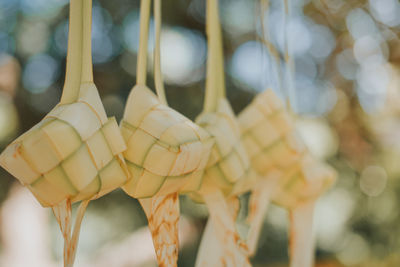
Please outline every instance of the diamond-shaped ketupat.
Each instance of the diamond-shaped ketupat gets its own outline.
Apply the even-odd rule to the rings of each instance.
[[[143,85],[137,85],[132,90],[128,99],[121,127],[128,149],[123,153],[133,178],[123,188],[126,193],[136,198],[143,198],[157,195],[166,195],[177,192],[184,193],[197,190],[200,186],[202,175],[208,159],[213,141],[207,132],[171,108],[161,103],[156,95]]]
[[[249,179],[248,182],[241,184],[251,186],[250,179],[253,175],[248,157],[240,138],[240,132],[238,123],[232,110],[230,105],[226,99],[220,99],[216,112],[206,112],[198,116],[196,123],[207,131],[211,136],[215,138],[215,143],[206,168],[201,189],[197,193],[194,197],[198,199],[201,194],[205,194],[217,188],[227,195],[231,193],[238,181]],[[243,187],[239,189],[244,192],[247,189]]]
[[[64,266],[69,267],[73,266],[81,222],[89,201],[98,198],[123,185],[128,181],[129,175],[122,153],[127,148],[115,119],[107,117],[96,87],[93,82],[91,50],[91,16],[92,0],[70,0],[70,13],[69,34],[66,77],[61,102],[47,114],[44,119],[10,144],[0,155],[0,165],[14,176],[33,193],[42,206],[51,207],[58,221],[65,240],[64,249]],[[82,201],[78,209],[75,224],[72,235],[71,203]]]
[[[271,89],[266,91],[258,95],[250,105],[239,114],[239,121],[241,128],[243,142],[249,155],[251,155],[251,164],[260,176],[266,178],[271,171],[277,171],[282,174],[278,180],[278,193],[275,194],[274,201],[286,207],[290,208],[296,205],[296,203],[309,199],[316,198],[324,192],[335,180],[335,172],[327,165],[312,159],[304,144],[296,132],[294,127],[294,123],[285,108],[282,102]],[[310,192],[310,188],[313,188],[313,192]],[[315,169],[319,171],[309,171]]]
[[[250,226],[247,238],[247,243],[251,255],[256,251],[258,238],[262,229],[263,221],[269,202],[272,201],[287,209],[290,215],[290,241],[289,250],[291,267],[310,267],[314,265],[313,215],[316,201],[335,181],[336,173],[331,167],[313,158],[296,132],[295,125],[289,112],[285,110],[284,105],[271,89],[257,95],[253,102],[239,115],[240,126],[242,131],[242,137],[251,160],[251,164],[260,177],[252,190],[249,205],[249,215],[247,220]],[[285,57],[288,79],[284,81],[280,65],[280,57],[275,48],[269,40],[269,25],[263,26],[269,20],[263,16],[261,25],[265,34],[264,42],[270,55],[274,57],[275,66],[281,91],[287,91],[287,98],[295,101],[294,70],[294,58],[290,55],[288,39],[285,39]],[[288,0],[283,0],[285,15],[283,16],[288,17],[290,13],[290,5]],[[261,0],[262,14],[268,14],[269,2]],[[283,86],[286,82],[287,88]]]
[[[258,174],[258,179],[252,185],[249,207],[249,214],[247,222],[250,225],[246,241],[249,255],[253,255],[256,251],[257,243],[263,223],[264,216],[270,201],[288,209],[291,215],[290,234],[290,242],[291,266],[311,267],[313,249],[312,228],[312,219],[315,200],[331,186],[335,179],[335,171],[329,166],[313,158],[306,149],[302,141],[296,133],[295,128],[289,113],[285,111],[283,104],[272,91],[268,90],[258,96],[239,116],[239,123],[241,128],[243,143],[250,158],[251,165]],[[206,228],[202,243],[213,244],[220,242],[213,233],[218,233],[210,223]],[[218,251],[211,258],[207,259],[205,246],[201,246],[200,255],[211,263],[225,256],[223,251]]]
[[[126,104],[123,120],[120,125],[122,134],[127,144],[127,149],[124,154],[132,179],[123,188],[128,195],[139,199],[147,217],[159,266],[177,266],[179,244],[178,243],[179,201],[179,194],[193,192],[199,189],[212,146],[214,141],[207,132],[179,113],[168,106],[165,96],[161,72],[160,55],[161,9],[161,0],[154,0],[155,33],[154,70],[157,96],[146,86],[147,43],[151,0],[142,0],[140,10],[140,31],[137,73],[137,84],[131,91]]]
[[[249,255],[254,254],[268,204],[272,200],[289,210],[291,217],[290,231],[291,235],[290,245],[291,267],[312,267],[313,257],[312,219],[315,201],[335,180],[335,172],[329,167],[311,158],[302,141],[295,132],[295,126],[289,113],[284,110],[284,105],[272,91],[268,90],[257,97],[239,116],[239,122],[242,134],[241,138],[250,159],[251,165],[260,177],[252,186],[249,204],[249,214],[247,222],[250,225],[246,241]],[[205,259],[199,263],[205,266],[216,265],[221,262],[221,258],[231,256],[222,249],[218,250],[212,255],[205,254],[207,250],[203,243],[211,245],[220,242],[221,247],[225,246],[224,240],[216,237],[220,231],[215,224],[208,224],[200,248],[200,258]],[[268,40],[264,40],[270,52],[277,62],[278,80],[282,84],[280,72],[280,57]],[[284,0],[285,10],[288,13],[289,7],[288,1]],[[261,0],[262,7],[267,6],[269,2]],[[289,52],[285,50],[285,59],[289,59]],[[286,65],[291,68],[293,62],[289,60]],[[266,10],[261,10],[261,14],[268,14]],[[270,35],[266,26],[266,36]],[[262,16],[262,26],[265,20]],[[292,74],[289,70],[288,77]],[[288,44],[284,44],[287,50]],[[290,85],[289,91],[293,91]]]
[[[206,227],[214,229],[205,233],[214,233],[211,239],[204,235],[196,262],[196,266],[250,266],[247,247],[241,239],[237,231],[234,218],[239,210],[232,207],[228,204],[235,206],[238,201],[238,195],[251,189],[255,177],[254,172],[251,168],[249,159],[242,142],[238,122],[226,97],[223,61],[222,36],[219,18],[218,1],[207,0],[207,25],[208,49],[206,91],[203,113],[198,116],[196,123],[206,130],[216,141],[208,161],[201,188],[190,196],[195,200],[203,202],[207,205],[210,216]],[[217,247],[211,256],[207,252],[209,247]]]
[[[65,199],[83,199],[78,195],[95,180],[99,180],[98,187],[86,194],[84,199],[95,199],[114,189],[119,187],[127,181],[127,174],[124,160],[121,154],[125,149],[123,138],[119,131],[115,118],[106,119],[96,87],[92,86],[83,86],[86,92],[82,92],[83,96],[89,92],[93,99],[79,98],[76,102],[69,104],[59,104],[37,125],[9,145],[0,156],[0,165],[4,168],[30,189],[42,205],[47,207],[56,205]],[[110,182],[103,184],[99,175],[114,159],[119,165],[114,167],[115,173],[114,181],[111,185]],[[102,111],[99,115],[98,110]]]
[[[196,201],[205,202],[210,212],[210,218],[207,227],[214,229],[215,235],[212,239],[204,238],[201,243],[199,254],[197,258],[196,266],[209,266],[209,256],[213,257],[216,255],[206,255],[206,248],[216,243],[220,244],[222,253],[218,255],[217,262],[229,262],[228,265],[237,266],[251,266],[248,260],[248,253],[247,248],[240,238],[235,227],[234,217],[237,214],[231,214],[231,210],[226,201],[226,198],[236,201],[239,194],[249,191],[252,187],[256,177],[254,172],[251,168],[249,159],[241,140],[239,125],[229,103],[225,98],[221,98],[217,102],[215,110],[205,112],[196,118],[196,123],[206,130],[215,140],[215,145],[214,145],[205,171],[203,180],[200,189],[190,196]]]
[[[156,196],[166,196],[171,194],[192,192],[199,189],[212,146],[214,141],[206,131],[178,112],[168,106],[166,101],[161,72],[160,57],[161,9],[161,1],[155,1],[154,6],[156,29],[156,41],[154,55],[154,68],[157,96],[146,86],[147,44],[151,0],[142,0],[140,14],[140,33],[137,72],[137,84],[132,88],[126,104],[123,118],[120,125],[121,131],[128,149],[123,153],[130,171],[132,178],[123,188],[126,193],[133,197],[141,199]]]
[[[258,174],[259,178],[253,189],[250,200],[248,221],[250,225],[247,242],[251,254],[255,253],[264,215],[267,209],[266,203],[271,201],[289,210],[291,219],[290,228],[290,245],[291,266],[311,266],[313,259],[312,221],[315,202],[335,181],[336,173],[330,166],[313,158],[307,150],[303,142],[296,132],[294,123],[278,97],[270,89],[258,95],[255,99],[239,116],[239,120],[242,132],[242,138],[248,153],[251,157],[251,164]]]

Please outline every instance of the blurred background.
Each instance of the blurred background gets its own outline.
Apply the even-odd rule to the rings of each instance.
[[[264,27],[269,29],[271,41],[282,55],[281,72],[285,73],[284,55],[284,31],[286,27],[290,50],[295,58],[295,93],[290,96],[292,105],[298,116],[297,124],[300,132],[313,154],[333,165],[340,174],[336,186],[320,199],[315,220],[317,239],[317,266],[400,266],[400,221],[398,204],[400,199],[400,1],[393,0],[291,0],[291,13],[285,23],[282,0],[272,0]],[[0,0],[0,149],[39,121],[59,100],[64,79],[68,28],[68,0]],[[171,106],[192,119],[201,111],[204,92],[205,65],[207,52],[205,33],[205,0],[163,0],[162,63],[168,100]],[[103,267],[155,266],[154,254],[144,215],[137,201],[118,190],[90,204],[83,223],[76,267]],[[139,0],[95,0],[93,11],[93,49],[94,77],[108,115],[121,118],[127,96],[135,81],[139,26]],[[26,189],[22,188],[7,172],[0,169],[0,267],[40,267],[61,266],[63,240],[58,227],[49,209],[43,209]],[[227,93],[235,112],[240,112],[258,92],[271,87],[281,96],[285,95],[278,86],[272,60],[261,40],[263,36],[258,1],[254,0],[220,0],[224,42]],[[288,219],[286,210],[274,206],[268,211],[257,254],[252,260],[255,266],[287,266]],[[206,208],[182,197],[182,243],[178,266],[193,266],[199,242],[207,217]],[[154,88],[151,63],[149,69],[150,86]],[[150,41],[149,50],[150,61],[153,46]]]

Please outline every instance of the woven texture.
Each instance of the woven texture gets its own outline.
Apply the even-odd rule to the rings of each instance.
[[[296,132],[293,121],[289,114],[285,111],[283,104],[273,91],[267,90],[256,97],[252,103],[239,115],[239,122],[242,133],[242,140],[249,156],[253,167],[261,177],[266,177],[274,171],[280,173],[279,177],[279,192],[277,192],[274,201],[283,206],[293,206],[296,202],[316,197],[321,194],[332,184],[335,179],[335,172],[330,167],[312,159],[303,142]]]
[[[127,144],[128,149],[124,153],[128,167],[133,179],[123,187],[126,193],[136,198],[142,198],[170,194],[176,192],[185,193],[198,190],[202,181],[204,171],[211,149],[213,142],[208,133],[176,111],[160,103],[157,97],[146,86],[136,86],[131,92],[126,107],[124,117],[120,125],[122,134]]]
[[[207,131],[215,140],[215,145],[214,145],[209,159],[207,165],[202,186],[200,192],[204,194],[217,188],[221,190],[226,195],[232,193],[239,181],[241,185],[250,185],[250,178],[253,174],[250,168],[250,162],[245,149],[240,139],[240,129],[230,105],[227,100],[221,99],[218,104],[217,111],[200,114],[196,121],[196,123]],[[240,191],[247,191],[244,187],[240,186]]]
[[[10,144],[0,156],[0,164],[23,184],[27,186],[43,206],[54,206],[67,198],[74,202],[86,199],[92,199],[97,198],[119,187],[127,181],[128,175],[121,153],[126,148],[115,118],[100,119],[105,114],[96,87],[88,89],[88,94],[82,97],[75,103],[63,105],[57,105],[43,120]]]
[[[289,208],[295,208],[298,203],[316,199],[324,192],[331,187],[335,180],[336,174],[333,168],[328,165],[318,161],[309,155],[305,155],[299,163],[294,165],[288,170],[282,173],[280,180],[280,186],[273,199],[273,202],[279,205]]]

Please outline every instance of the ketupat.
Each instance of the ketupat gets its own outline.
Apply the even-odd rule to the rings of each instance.
[[[133,89],[128,100],[125,114],[121,124],[121,131],[127,143],[128,149],[124,154],[129,169],[133,178],[123,188],[131,196],[137,198],[147,198],[157,195],[166,195],[176,192],[184,193],[193,191],[198,189],[202,180],[203,171],[207,161],[212,141],[207,133],[188,119],[170,108],[160,103],[156,96],[148,89],[139,85]]]
[[[251,256],[255,251],[263,220],[270,200],[289,209],[291,225],[290,238],[290,263],[292,267],[311,267],[313,262],[314,241],[312,231],[313,212],[316,199],[334,182],[336,174],[332,168],[327,165],[312,158],[295,131],[292,116],[284,110],[284,105],[272,91],[268,90],[257,97],[239,116],[243,139],[253,167],[258,173],[260,177],[253,187],[250,198],[248,222],[250,226],[247,238],[247,243]],[[280,60],[272,46],[268,40],[264,40],[269,51],[276,61],[276,67],[279,76],[278,80],[282,86],[279,64]],[[214,235],[216,231],[207,225],[203,240],[208,240],[208,244],[219,242]],[[286,45],[285,58],[290,69],[294,67]],[[285,0],[285,12],[289,13],[288,1]],[[294,90],[292,82],[289,87],[292,96]],[[266,5],[270,2],[266,0],[261,2]],[[219,256],[214,254],[213,258],[217,260]],[[266,9],[261,9],[263,15]],[[289,76],[289,81],[293,78]],[[222,253],[220,249],[217,253]]]
[[[190,192],[198,189],[201,183],[203,171],[207,161],[212,141],[207,133],[188,119],[170,108],[160,103],[156,96],[147,88],[137,86],[131,92],[124,117],[121,123],[121,131],[127,143],[128,149],[124,154],[129,169],[133,178],[123,187],[126,192],[136,198],[147,198],[156,195],[166,195],[175,192]]]
[[[107,118],[96,87],[93,82],[91,52],[91,0],[71,0],[70,7],[70,23],[66,78],[60,103],[40,122],[9,145],[0,156],[0,164],[30,190],[44,207],[52,207],[64,236],[64,266],[73,266],[81,222],[86,208],[90,200],[95,199],[119,187],[128,180],[128,174],[124,160],[121,153],[127,148],[114,118]],[[72,225],[71,218],[71,203],[82,201],[78,211],[74,229],[71,236]]]
[[[151,92],[146,86],[146,57],[150,8],[150,0],[142,0],[140,16],[140,41],[137,72],[137,85],[132,89],[127,102],[123,119],[121,123],[121,130],[128,147],[124,154],[132,179],[123,188],[126,193],[133,197],[138,198],[147,216],[159,266],[177,266],[178,247],[179,193],[185,193],[197,190],[201,185],[204,169],[209,158],[213,141],[209,134],[184,116],[167,106],[163,85],[160,67],[160,46],[161,8],[161,0],[156,0],[154,7],[156,31],[155,66],[156,89],[158,97]]]
[[[225,196],[228,197],[248,191],[251,187],[255,177],[255,173],[250,166],[250,162],[241,139],[241,135],[239,125],[236,117],[225,95],[225,84],[223,63],[222,40],[218,10],[218,5],[217,1],[207,0],[207,17],[208,53],[206,89],[206,93],[203,112],[196,119],[196,123],[208,132],[215,140],[210,157],[207,164],[203,180],[200,189],[190,195],[192,198],[202,202],[205,195],[219,191]]]
[[[296,233],[303,233],[311,230],[312,224],[308,225],[309,229],[302,228],[294,231],[298,223],[293,216],[299,217],[297,208],[304,208],[312,216],[312,207],[317,198],[331,186],[335,179],[335,171],[327,165],[312,158],[295,131],[294,124],[289,115],[284,109],[283,103],[279,99],[270,89],[259,95],[239,116],[239,120],[242,130],[242,137],[254,168],[260,176],[260,182],[254,189],[250,201],[250,214],[249,218],[250,228],[248,242],[251,253],[255,252],[257,240],[259,235],[263,216],[259,215],[266,213],[266,203],[270,200],[290,210],[291,214],[291,260],[292,266],[309,266],[313,263],[311,259],[312,245],[311,236],[304,236],[304,241],[308,241],[310,251],[303,253],[297,252],[300,248],[294,245],[300,237],[295,238]],[[265,188],[263,179],[270,179],[269,188]],[[307,242],[302,242],[303,250]],[[267,189],[269,195],[265,196]]]
[[[335,179],[335,171],[327,165],[312,158],[302,141],[297,135],[291,118],[284,108],[283,104],[272,91],[268,90],[259,95],[247,108],[240,113],[239,120],[242,130],[242,138],[254,169],[259,174],[259,180],[254,184],[250,197],[248,223],[250,227],[246,241],[248,246],[250,255],[254,254],[257,246],[257,242],[261,231],[262,223],[270,201],[288,209],[290,213],[290,250],[291,266],[307,267],[312,266],[313,256],[312,220],[315,200],[332,185]],[[209,245],[219,242],[215,234],[217,230],[213,229],[212,225],[207,225],[202,243],[205,239]],[[216,252],[213,256],[214,260],[221,257],[222,251]]]
[[[292,208],[299,202],[317,198],[323,192],[332,185],[334,178],[334,172],[330,167],[312,158],[301,139],[298,135],[294,126],[294,122],[284,108],[283,104],[280,100],[271,90],[267,90],[256,97],[256,99],[244,110],[239,114],[239,120],[242,130],[242,135],[243,141],[250,156],[253,168],[263,177],[268,177],[269,174],[279,175],[278,186],[279,191],[275,192],[276,196],[273,201],[279,205],[289,208]]]
[[[292,117],[289,113],[284,111],[283,104],[272,91],[268,90],[257,97],[239,116],[247,151],[251,156],[252,165],[257,171],[261,178],[252,191],[250,202],[250,213],[248,219],[250,226],[247,241],[251,254],[255,254],[258,238],[261,230],[262,222],[270,200],[290,210],[290,241],[289,250],[291,267],[312,267],[314,258],[313,216],[316,201],[334,182],[336,175],[335,171],[329,166],[313,158],[306,149],[301,139],[297,135]],[[294,75],[294,59],[290,56],[287,32],[285,34],[285,58],[287,70],[288,92],[288,105],[290,109],[290,99],[295,100]],[[268,25],[263,32],[267,35],[264,39],[268,51],[274,57],[282,91],[283,91],[280,69],[280,59],[276,55],[274,48],[269,42]],[[261,14],[262,26],[267,20],[263,15],[268,14],[269,0],[261,0]],[[290,6],[288,0],[284,0],[284,22],[290,15]],[[259,138],[263,136],[268,138]]]
[[[196,266],[250,266],[247,249],[236,231],[235,220],[228,203],[226,199],[236,200],[235,195],[248,190],[252,186],[251,181],[255,177],[244,147],[241,142],[239,125],[229,103],[226,99],[223,63],[222,40],[219,18],[217,1],[207,0],[207,20],[208,52],[206,94],[203,113],[198,116],[196,122],[210,133],[216,141],[206,168],[201,189],[191,195],[195,200],[204,201],[209,209],[210,217],[206,229],[212,229],[211,233],[218,241],[219,246],[212,254],[209,249],[215,245],[203,239],[201,243],[196,262]],[[214,257],[218,250],[222,251],[222,257]]]
[[[238,189],[238,184],[244,185],[243,181],[251,177],[252,173],[250,167],[250,162],[246,152],[240,140],[240,131],[234,114],[227,99],[220,99],[215,112],[205,112],[198,116],[196,120],[197,124],[209,132],[211,136],[215,138],[215,144],[211,153],[205,172],[202,185],[199,191],[195,194],[194,199],[210,192],[213,192],[216,188],[228,196],[234,191],[247,191],[243,187]]]

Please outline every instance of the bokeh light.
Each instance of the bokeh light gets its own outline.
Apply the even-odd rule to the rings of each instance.
[[[188,30],[180,27],[170,28],[163,31],[161,37],[162,40],[161,45],[161,63],[162,71],[165,76],[165,81],[168,83],[184,85],[198,81],[204,77],[204,72],[201,68],[205,62],[206,56],[206,42],[203,36],[197,32]]]
[[[386,186],[387,182],[387,176],[386,172],[382,167],[378,166],[368,166],[362,171],[360,179],[360,187],[363,192],[369,196],[374,197],[379,196],[384,190]]]
[[[265,66],[268,62],[268,58],[261,43],[253,41],[251,41],[243,44],[237,48],[232,58],[230,66],[230,73],[240,81],[250,87],[259,91],[265,90],[266,85],[264,76],[268,75],[265,70]]]
[[[400,257],[395,256],[400,250],[400,212],[397,207],[400,200],[400,90],[400,2],[396,0],[306,0],[290,1],[290,14],[285,18],[283,0],[270,0],[270,9],[264,13],[264,33],[261,26],[262,9],[258,0],[220,0],[224,48],[227,94],[236,113],[240,112],[258,92],[271,88],[284,100],[291,99],[288,107],[295,117],[297,130],[314,156],[334,166],[339,174],[337,185],[318,201],[316,215],[317,266],[338,266],[365,267],[400,266]],[[0,0],[0,145],[1,149],[18,135],[38,122],[59,100],[65,75],[65,60],[68,36],[68,0]],[[161,39],[161,60],[168,100],[171,106],[192,118],[201,112],[204,91],[207,50],[205,26],[205,0],[165,0],[163,8],[163,25]],[[108,115],[121,119],[127,95],[135,82],[139,32],[139,1],[113,0],[93,0],[93,50],[94,78]],[[152,244],[146,235],[144,215],[137,202],[118,191],[91,204],[82,231],[77,267],[112,266],[154,266],[153,250],[139,249],[144,244]],[[287,266],[288,212],[272,204],[265,220],[259,250],[251,262],[256,266]],[[10,187],[13,179],[1,169],[0,176],[0,220],[1,232],[0,265],[11,267],[9,255],[16,255],[4,248],[14,246],[6,234],[15,217],[6,215],[10,213],[25,220],[34,214],[21,212],[31,207],[22,204],[23,195]],[[184,197],[181,206],[188,229],[181,251],[179,266],[193,266],[200,236],[205,224],[208,209]],[[40,214],[31,226],[41,233],[47,228],[51,241],[38,248],[51,253],[42,256],[43,260],[38,266],[60,266],[62,241],[55,221],[42,219],[47,215]],[[148,86],[154,90],[154,23],[151,17],[149,32],[148,59]],[[267,35],[279,53],[277,63],[262,41]],[[294,72],[291,76],[285,56],[286,43],[294,63]],[[144,252],[139,257],[126,248],[127,245]],[[21,252],[32,248],[32,243],[21,244]],[[22,208],[11,213],[8,205],[15,205]],[[294,95],[289,95],[288,87],[293,81]],[[110,251],[111,259],[105,255],[104,251]],[[242,231],[246,231],[246,225],[240,225]]]
[[[59,73],[58,65],[56,60],[49,55],[45,54],[39,54],[32,57],[28,60],[24,70],[22,80],[25,89],[33,93],[43,93],[48,89],[50,85],[54,83],[58,77]]]

